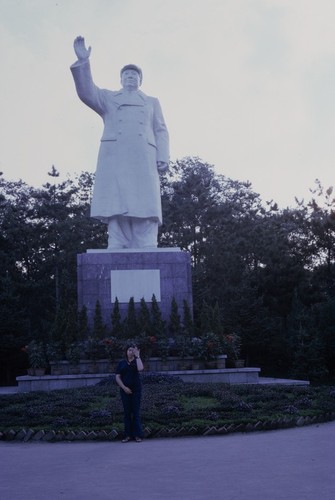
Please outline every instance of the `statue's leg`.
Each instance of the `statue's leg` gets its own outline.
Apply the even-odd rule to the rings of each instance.
[[[129,217],[119,216],[114,216],[109,219],[108,226],[108,249],[123,248],[129,248],[131,244],[132,233],[131,226],[131,222]]]
[[[158,220],[151,218],[144,218],[132,217],[132,237],[131,248],[146,248],[150,247],[157,248],[158,224]]]

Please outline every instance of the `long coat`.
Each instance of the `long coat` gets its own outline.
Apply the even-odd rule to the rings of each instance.
[[[92,79],[89,60],[83,62],[78,61],[70,67],[72,72],[79,98],[102,117],[104,124],[104,128],[99,151],[91,209],[91,216],[99,219],[107,223],[109,218],[115,215],[124,215],[132,217],[152,218],[161,224],[162,217],[159,176],[157,169],[157,161],[169,162],[169,136],[158,99],[145,95],[141,90],[129,92],[123,89],[115,91],[97,88]]]

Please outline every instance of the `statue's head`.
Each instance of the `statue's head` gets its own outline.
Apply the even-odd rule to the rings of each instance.
[[[133,71],[138,74],[139,78],[139,86],[141,85],[143,76],[141,68],[136,65],[132,64],[128,64],[123,67],[120,72],[121,81],[123,84],[123,74],[126,72],[133,72]]]

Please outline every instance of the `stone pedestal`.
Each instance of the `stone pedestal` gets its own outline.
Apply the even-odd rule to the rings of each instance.
[[[149,307],[154,293],[164,320],[168,321],[171,313],[171,303],[174,296],[178,306],[179,312],[182,318],[183,308],[183,301],[186,300],[192,313],[192,290],[190,254],[177,248],[146,249],[108,250],[89,250],[84,254],[77,255],[78,303],[79,311],[85,305],[87,309],[89,321],[92,325],[96,303],[98,299],[101,307],[103,320],[109,328],[111,324],[111,315],[116,296],[117,297],[122,317],[126,316],[130,298],[134,297],[135,306],[138,307],[143,296]]]

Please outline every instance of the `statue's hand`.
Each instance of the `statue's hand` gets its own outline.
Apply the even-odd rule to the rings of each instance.
[[[157,169],[160,174],[161,174],[165,173],[168,169],[168,163],[166,162],[161,161],[157,161]]]
[[[82,60],[87,59],[90,57],[91,49],[91,47],[86,48],[85,45],[85,41],[84,37],[80,36],[78,36],[74,41],[74,50],[77,56],[78,60]]]

